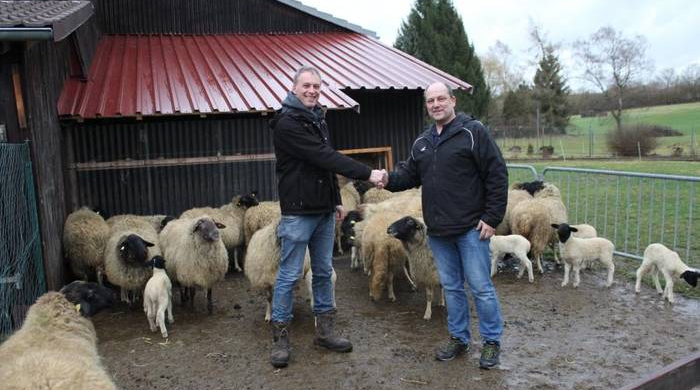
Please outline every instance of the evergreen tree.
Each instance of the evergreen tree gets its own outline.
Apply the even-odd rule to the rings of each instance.
[[[541,118],[543,126],[550,135],[554,132],[564,134],[569,121],[569,111],[568,102],[569,89],[566,85],[565,81],[561,75],[561,66],[558,58],[554,53],[554,49],[550,46],[545,49],[534,77],[534,98],[539,105]]]
[[[473,86],[473,92],[471,96],[465,92],[455,91],[457,98],[457,111],[471,113],[484,120],[488,112],[489,101],[491,97],[489,89],[486,84],[481,63],[475,52],[473,45],[469,41],[462,20],[450,0],[416,0],[409,16],[401,25],[400,31],[394,46],[399,49],[421,60],[469,83]]]

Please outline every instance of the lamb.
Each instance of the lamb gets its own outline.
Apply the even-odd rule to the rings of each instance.
[[[277,229],[279,225],[280,219],[278,218],[271,223],[254,233],[251,239],[246,252],[246,263],[245,274],[249,281],[253,289],[260,290],[264,292],[266,300],[265,322],[271,321],[271,308],[272,296],[281,257],[281,243],[277,235]],[[310,270],[310,258],[307,250],[304,260],[304,269],[303,274],[298,276],[301,280]]]
[[[111,306],[114,301],[112,290],[94,283],[75,281],[56,292],[49,292],[43,295],[30,307],[22,328],[0,345],[0,381],[2,388],[28,390],[42,389],[65,390],[116,390],[117,388],[103,366],[98,352],[95,328],[89,318],[102,310]]]
[[[360,257],[358,253],[359,249],[359,245],[355,245],[355,232],[354,228],[357,223],[362,220],[361,213],[357,210],[349,211],[341,224],[340,231],[341,229],[341,237],[340,244],[342,249],[345,250],[351,249],[351,262],[350,266],[352,270],[359,268],[360,264]]]
[[[255,206],[248,209],[245,214],[244,223],[245,245],[248,246],[251,238],[255,232],[266,226],[281,216],[281,210],[279,202],[275,201],[264,201]]]
[[[563,261],[565,266],[564,279],[562,283],[562,287],[566,286],[569,281],[569,272],[573,266],[574,276],[573,287],[578,287],[580,280],[579,273],[580,269],[585,267],[587,263],[596,259],[602,263],[608,270],[606,287],[610,287],[613,282],[613,276],[615,268],[613,261],[614,244],[609,240],[599,237],[586,239],[573,237],[571,232],[577,232],[576,228],[572,227],[565,223],[560,224],[550,224],[557,232]]]
[[[191,306],[194,304],[195,288],[200,288],[206,290],[208,314],[213,314],[213,307],[212,286],[217,282],[223,280],[228,268],[228,255],[219,230],[227,227],[206,214],[193,218],[180,218],[169,223],[160,234],[160,238],[166,263],[166,270],[170,279],[178,282],[181,290],[181,303],[184,304],[189,298]]]
[[[104,253],[105,245],[109,236],[109,227],[102,216],[87,207],[83,207],[68,215],[64,224],[63,241],[64,252],[69,261],[71,269],[76,276],[86,281],[90,273],[96,272],[98,282],[102,284],[102,276],[104,272]]]
[[[426,293],[426,307],[423,319],[430,320],[432,315],[431,306],[435,289],[441,289],[441,285],[438,272],[435,266],[433,256],[427,242],[427,228],[421,218],[415,218],[411,216],[406,216],[392,223],[387,229],[387,234],[401,241],[407,253],[411,271],[415,284],[419,286],[424,286]],[[439,305],[444,307],[444,294],[441,294],[442,297]]]
[[[353,182],[349,182],[340,189],[341,202],[345,212],[350,212],[356,209],[361,202],[361,197],[355,186]],[[336,224],[335,229],[335,237],[336,247],[338,248],[338,252],[342,255],[344,252],[343,246],[341,241],[342,237],[342,233],[341,224]]]
[[[237,273],[242,271],[239,260],[238,249],[245,243],[244,226],[244,218],[248,209],[259,204],[255,192],[247,194],[234,196],[231,202],[223,205],[218,208],[204,207],[191,209],[182,213],[179,217],[189,219],[198,217],[206,214],[227,227],[221,231],[221,238],[227,251],[233,252],[234,268]]]
[[[673,288],[674,284],[673,277],[680,277],[693,287],[697,287],[698,278],[700,275],[700,270],[688,267],[680,258],[677,252],[671,250],[662,244],[658,243],[652,243],[644,251],[643,261],[636,273],[635,293],[639,293],[641,285],[641,278],[650,271],[657,291],[660,294],[671,303],[675,303]],[[659,271],[663,274],[665,281],[665,287],[662,291],[659,280]]]
[[[168,338],[168,333],[165,324],[165,315],[167,310],[168,322],[172,324],[174,320],[172,312],[172,286],[165,270],[165,259],[161,256],[156,256],[150,260],[153,267],[153,275],[147,282],[144,292],[144,311],[146,314],[151,332],[156,332],[156,325],[160,330],[163,338]]]
[[[110,282],[121,288],[121,300],[131,304],[131,295],[135,298],[142,290],[151,275],[147,262],[152,256],[161,255],[161,251],[158,245],[158,235],[152,223],[139,216],[122,215],[110,218],[107,222],[111,225],[110,236],[105,247],[104,257],[105,265],[105,273]]]
[[[597,237],[597,233],[596,229],[592,225],[586,224],[579,224],[575,225],[571,225],[571,227],[575,227],[578,231],[571,234],[575,237],[580,238],[592,238]]]
[[[506,236],[492,236],[490,240],[491,260],[491,274],[492,278],[496,274],[497,268],[497,262],[506,254],[512,254],[520,260],[521,264],[517,277],[521,278],[526,268],[528,272],[528,279],[531,284],[534,280],[532,267],[532,263],[527,256],[527,254],[530,250],[531,244],[525,237],[518,235],[508,235]]]

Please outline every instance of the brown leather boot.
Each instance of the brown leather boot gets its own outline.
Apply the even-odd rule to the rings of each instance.
[[[316,336],[314,340],[314,344],[324,347],[335,352],[352,352],[352,343],[347,339],[337,336],[334,331],[335,313],[334,310],[316,315]]]
[[[287,330],[289,324],[284,322],[275,322],[272,324],[273,344],[270,356],[270,361],[273,366],[277,368],[282,368],[288,366],[290,351],[288,329]]]

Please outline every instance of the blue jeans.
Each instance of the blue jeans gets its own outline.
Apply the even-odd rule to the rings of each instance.
[[[333,270],[332,262],[335,222],[335,213],[331,212],[325,214],[303,215],[282,215],[277,234],[281,241],[281,259],[273,294],[272,305],[272,322],[288,322],[292,320],[293,298],[293,290],[297,281],[303,276],[304,258],[308,245],[311,261],[311,269],[313,276],[312,284],[315,315],[333,310],[333,294],[331,278]]]
[[[464,284],[466,280],[472,294],[479,320],[479,330],[483,341],[490,341],[499,342],[503,332],[503,324],[498,299],[490,275],[490,257],[489,240],[479,240],[479,231],[473,229],[460,235],[444,237],[437,237],[429,236],[429,244],[432,250],[436,265],[445,294],[447,311],[448,329],[451,336],[459,338],[462,342],[466,343],[470,341],[470,311]]]

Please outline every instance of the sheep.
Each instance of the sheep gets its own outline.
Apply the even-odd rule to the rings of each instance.
[[[105,265],[105,273],[109,281],[121,288],[121,300],[131,304],[131,295],[137,296],[141,291],[151,276],[151,272],[147,265],[147,261],[154,256],[162,254],[158,242],[158,234],[152,223],[140,216],[121,215],[110,218],[106,221],[111,225],[110,236],[105,247],[104,257]]]
[[[269,224],[273,221],[281,216],[281,210],[279,202],[275,201],[264,201],[255,206],[248,209],[245,214],[244,223],[245,244],[247,248],[254,233]]]
[[[542,265],[541,258],[545,248],[549,242],[551,236],[550,219],[549,212],[545,205],[534,199],[526,199],[517,204],[512,210],[510,217],[510,223],[512,234],[520,235],[526,238],[531,244],[531,253],[532,257],[536,262],[540,273],[545,273]]]
[[[534,199],[542,204],[547,208],[549,217],[549,223],[561,224],[562,223],[568,223],[567,210],[561,198],[561,194],[558,188],[554,184],[548,183],[542,183],[541,189],[534,193]],[[558,241],[556,233],[552,232],[549,242],[556,263],[560,264],[557,254],[555,245]]]
[[[573,266],[574,276],[573,288],[578,287],[580,280],[579,273],[580,269],[585,267],[587,263],[596,259],[604,265],[608,270],[606,287],[612,286],[615,267],[613,260],[614,245],[611,241],[599,237],[586,239],[573,237],[571,232],[577,232],[576,228],[572,227],[565,223],[560,224],[550,224],[556,230],[560,244],[560,249],[565,267],[564,276],[562,287],[566,286],[569,281],[569,272]]]
[[[113,304],[114,300],[112,291],[95,283],[80,281],[74,281],[57,292],[49,292],[41,296],[29,309],[22,327],[0,345],[0,387],[7,389],[33,390],[37,389],[72,390],[116,390],[117,388],[103,366],[97,348],[97,338],[94,326],[88,318]]]
[[[76,276],[86,281],[88,280],[88,276],[92,271],[96,272],[98,282],[102,285],[102,276],[104,272],[104,251],[105,245],[109,236],[109,227],[102,216],[87,207],[83,207],[68,215],[65,221],[62,240],[65,254],[69,261],[71,269]]]
[[[392,197],[392,193],[386,190],[377,188],[371,188],[365,192],[362,197],[362,203],[368,204],[371,203],[378,203],[388,199]]]
[[[156,256],[150,260],[153,267],[153,275],[148,281],[144,290],[144,308],[151,332],[156,332],[156,324],[160,330],[163,338],[168,338],[168,333],[165,324],[165,316],[167,310],[168,322],[172,324],[174,320],[172,312],[172,286],[165,270],[165,259],[161,256]]]
[[[528,191],[519,188],[522,185],[516,182],[508,192],[508,195],[506,211],[502,220],[496,228],[495,235],[507,235],[512,232],[511,223],[511,216],[513,208],[521,202],[525,200],[533,199],[533,196]]]
[[[349,212],[355,210],[361,202],[361,197],[355,186],[353,182],[349,182],[340,189],[341,202],[345,212]],[[342,235],[341,224],[336,224],[335,229],[335,242],[338,249],[339,254],[343,255],[344,251],[343,246],[341,241]]]
[[[497,262],[506,254],[512,254],[519,259],[522,264],[518,273],[517,277],[521,278],[526,268],[527,269],[529,283],[534,281],[532,266],[532,263],[527,256],[527,254],[530,250],[531,246],[530,242],[524,237],[519,235],[508,235],[506,236],[493,236],[490,238],[491,262],[491,274],[492,278],[496,274],[497,268]]]
[[[208,314],[213,314],[213,307],[212,286],[217,282],[223,280],[228,268],[228,254],[219,230],[227,227],[206,214],[193,218],[180,218],[167,224],[160,234],[160,238],[164,256],[167,260],[166,264],[166,271],[170,279],[179,283],[181,294],[181,302],[183,306],[188,298],[194,306],[195,288],[200,288],[206,291]]]
[[[354,228],[357,223],[362,220],[361,213],[357,210],[349,211],[343,220],[340,227],[341,233],[340,245],[343,250],[351,249],[351,262],[350,267],[352,270],[359,268],[360,262],[360,258],[358,251],[359,244],[355,245],[355,230]]]
[[[430,320],[432,315],[431,306],[435,289],[441,289],[441,285],[438,272],[434,263],[432,252],[429,247],[427,241],[427,228],[421,218],[415,218],[411,216],[406,216],[392,223],[387,229],[387,234],[401,241],[407,253],[411,271],[415,284],[419,286],[424,286],[426,293],[426,307],[423,319]],[[444,294],[441,294],[442,299],[439,306],[445,306],[444,298]]]
[[[592,238],[597,237],[597,233],[596,229],[592,225],[586,224],[579,224],[575,225],[571,225],[571,227],[575,227],[578,231],[571,234],[575,237],[580,238]]]
[[[258,203],[256,192],[252,192],[248,194],[234,196],[232,201],[217,208],[208,207],[194,208],[183,212],[179,217],[189,219],[198,217],[206,214],[227,227],[221,231],[221,238],[227,251],[232,252],[233,256],[234,269],[237,273],[242,271],[239,260],[238,249],[245,243],[244,226],[244,221],[245,215],[248,209],[259,204]]]
[[[657,291],[664,298],[668,300],[671,304],[675,303],[673,288],[674,284],[673,277],[680,277],[693,287],[697,287],[698,278],[700,275],[700,270],[688,267],[680,258],[677,252],[671,250],[662,244],[658,243],[652,243],[644,251],[643,261],[636,273],[635,293],[639,293],[641,286],[641,278],[650,271]],[[659,271],[663,274],[665,281],[665,287],[662,291],[659,280]]]
[[[391,211],[383,211],[374,213],[362,222],[361,235],[361,244],[365,265],[365,269],[369,269],[370,279],[369,292],[371,300],[376,301],[381,298],[384,287],[387,287],[388,297],[391,302],[396,301],[393,285],[394,272],[400,268],[405,269],[405,265],[408,260],[408,255],[401,241],[387,234],[387,229],[391,223],[405,216],[406,213]]]
[[[277,217],[273,222],[254,233],[247,248],[245,261],[246,265],[244,272],[249,281],[253,289],[263,291],[265,295],[266,301],[265,322],[271,321],[271,309],[272,295],[281,258],[281,243],[277,235],[277,231],[280,221]],[[301,280],[310,270],[310,257],[307,249],[304,260],[304,267],[303,274],[298,276]]]

